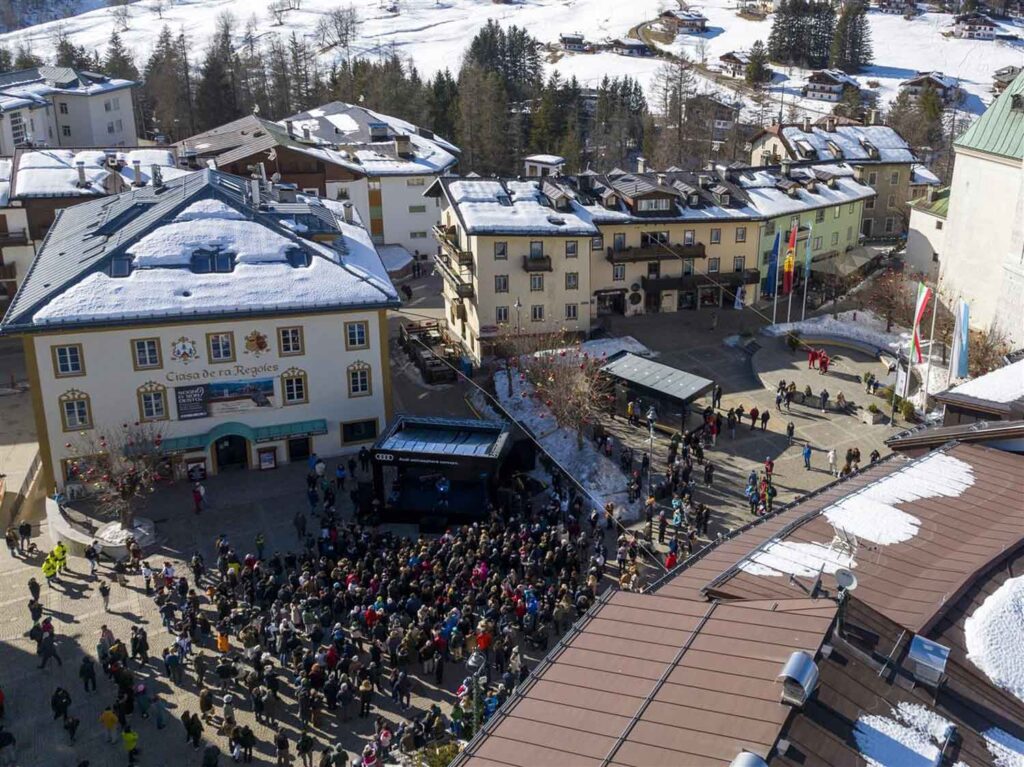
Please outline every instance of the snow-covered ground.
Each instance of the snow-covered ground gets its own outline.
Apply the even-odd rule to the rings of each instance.
[[[634,521],[639,517],[640,504],[624,507],[626,478],[617,464],[599,452],[592,441],[586,438],[582,449],[578,449],[575,430],[559,426],[545,404],[533,395],[533,386],[524,380],[516,370],[512,373],[512,395],[508,396],[508,378],[504,370],[494,374],[494,388],[503,413],[479,396],[473,397],[474,405],[481,409],[486,408],[496,415],[513,420],[530,430],[541,446],[566,474],[573,477],[581,483],[589,495],[589,500],[596,508],[602,508],[609,500],[615,504],[619,518],[623,521]],[[580,344],[578,354],[585,353],[593,357],[611,356],[622,350],[649,356],[651,351],[630,336],[619,338],[601,339]]]
[[[422,74],[429,75],[446,67],[456,71],[465,48],[478,29],[489,19],[526,28],[543,43],[557,43],[560,33],[581,32],[592,43],[623,36],[637,24],[655,18],[662,9],[676,6],[666,0],[527,0],[498,4],[480,0],[396,0],[398,14],[384,10],[388,3],[356,3],[362,21],[353,54],[372,56],[392,49],[412,59]],[[908,22],[899,16],[871,12],[870,17],[876,64],[857,78],[863,84],[876,80],[883,104],[896,96],[899,83],[920,70],[940,70],[959,79],[968,96],[965,110],[979,114],[990,99],[991,73],[1007,64],[1024,65],[1024,46],[996,41],[974,41],[943,37],[951,22],[950,14],[926,13]],[[163,25],[186,30],[193,51],[201,51],[214,31],[217,16],[228,11],[239,21],[238,32],[255,13],[262,33],[311,35],[320,17],[340,4],[335,0],[304,0],[300,10],[288,12],[282,25],[274,26],[264,5],[243,0],[178,0],[159,17],[155,10],[158,0],[132,2],[130,28],[122,34],[128,47],[143,59],[147,57]],[[772,20],[752,21],[736,16],[736,0],[708,0],[691,5],[709,17],[708,31],[702,35],[681,35],[667,49],[700,59],[700,46],[709,65],[717,65],[719,56],[729,51],[747,49],[757,40],[767,40]],[[52,56],[58,30],[62,30],[77,44],[102,51],[114,26],[110,8],[101,7],[79,15],[0,36],[0,44],[13,48],[26,43],[39,55]],[[631,75],[649,87],[662,60],[622,56],[606,52],[594,54],[567,53],[551,66],[566,75],[574,74],[585,85],[597,85],[604,76]],[[803,98],[798,95],[807,73],[795,68],[779,72],[770,100],[786,108],[793,102],[812,114],[829,112],[829,104]],[[1004,22],[1002,31],[1014,34],[1021,28]],[[708,90],[716,89],[709,81],[701,79]],[[328,60],[338,54],[327,52]]]
[[[853,732],[854,739],[862,756],[870,767],[892,767],[899,765],[906,767],[926,767],[939,764],[943,746],[954,728],[951,722],[918,703],[902,702],[887,715],[867,714],[859,716]],[[958,761],[953,767],[964,767],[964,763]]]
[[[907,350],[910,338],[910,333],[894,327],[894,331],[886,331],[886,321],[869,311],[852,311],[840,312],[835,319],[829,314],[813,317],[801,322],[783,323],[768,326],[761,331],[766,335],[775,337],[782,336],[794,331],[813,338],[816,334],[846,338],[883,349],[889,349],[894,354],[900,349]]]

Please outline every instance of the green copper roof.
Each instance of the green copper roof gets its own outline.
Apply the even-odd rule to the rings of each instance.
[[[970,128],[956,140],[955,147],[959,149],[967,149],[1019,160],[1024,159],[1024,109],[1012,109],[1013,96],[1024,93],[1024,72],[1013,81],[981,117],[974,121]]]
[[[949,186],[936,191],[934,200],[929,201],[927,195],[923,196],[912,201],[910,204],[912,208],[926,212],[939,217],[946,218],[948,210],[950,191]]]

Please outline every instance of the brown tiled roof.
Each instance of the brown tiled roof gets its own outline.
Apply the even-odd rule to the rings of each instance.
[[[909,631],[926,634],[948,604],[966,590],[994,559],[1024,542],[1024,513],[1009,513],[1020,508],[1024,492],[1024,456],[975,445],[957,445],[941,450],[971,465],[976,482],[957,497],[932,497],[899,504],[901,509],[922,521],[917,535],[908,541],[886,546],[861,542],[856,555],[857,597]],[[732,567],[705,589],[709,596],[727,599],[766,599],[805,596],[813,579],[754,575]],[[830,542],[836,532],[827,518],[816,513],[780,537],[793,542]],[[886,464],[896,469],[911,465],[909,461]],[[750,541],[749,554],[761,542]],[[794,517],[801,512],[802,503],[792,512]]]
[[[647,594],[618,592],[592,612],[584,628],[560,649],[510,704],[489,723],[486,737],[473,743],[458,763],[469,767],[563,765],[571,766],[674,767],[681,765],[726,765],[743,749],[767,756],[792,709],[780,702],[781,688],[776,678],[792,651],[803,649],[815,654],[833,623],[837,607],[832,601],[803,599],[736,603],[711,603]]]
[[[998,443],[1004,440],[1024,440],[1024,419],[1014,421],[980,421],[944,426],[919,427],[896,434],[886,440],[886,445],[895,451],[916,455],[941,446],[953,440],[963,443]]]

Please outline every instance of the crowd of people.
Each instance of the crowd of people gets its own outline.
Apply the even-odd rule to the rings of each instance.
[[[400,537],[345,517],[319,492],[326,469],[315,455],[309,464],[310,483],[322,500],[297,512],[298,546],[268,552],[263,534],[244,544],[221,534],[214,543],[210,568],[201,552],[194,553],[185,574],[171,562],[151,563],[137,547],[117,572],[100,570],[97,579],[122,581],[153,599],[162,622],[158,640],[137,625],[125,641],[104,624],[95,649],[95,661],[110,683],[99,691],[112,699],[98,720],[110,743],[118,742],[132,765],[142,749],[139,719],[153,719],[159,729],[169,721],[159,684],[194,688],[196,708],[179,713],[187,741],[202,750],[203,767],[214,767],[225,754],[245,763],[257,744],[257,732],[238,721],[237,712],[245,708],[274,732],[273,748],[280,764],[297,755],[305,766],[349,765],[349,755],[338,743],[322,745],[325,721],[332,719],[366,739],[358,760],[365,767],[381,764],[392,750],[410,751],[443,736],[468,737],[529,673],[528,653],[543,650],[595,601],[600,591],[607,552],[605,524],[592,520],[588,528],[583,499],[555,472],[546,502],[526,497],[512,509],[489,507],[485,518],[429,540]],[[29,581],[33,627],[41,667],[63,662],[56,649],[54,624],[39,605],[39,582]],[[55,691],[55,714],[74,737],[74,707],[66,690]],[[421,693],[440,702],[451,700],[443,690],[451,674],[460,683],[451,705],[411,709],[413,696]],[[94,661],[86,656],[80,674],[86,694],[96,692]]]

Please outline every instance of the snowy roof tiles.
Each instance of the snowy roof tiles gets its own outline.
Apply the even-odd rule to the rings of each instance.
[[[918,72],[915,76],[900,83],[900,87],[922,87],[929,84],[929,83],[938,89],[949,89],[957,87],[958,83],[956,78],[944,75],[942,72],[934,71],[929,72]]]
[[[35,68],[0,74],[0,113],[28,106],[43,107],[50,101],[45,97],[58,93],[64,95],[92,95],[131,87],[135,85],[133,81],[111,78],[101,74],[65,67],[43,67]]]
[[[188,172],[178,168],[174,151],[164,148],[126,149],[114,149],[46,149],[18,150],[13,162],[11,196],[16,200],[50,197],[95,197],[118,193],[127,190],[135,181],[135,163],[139,163],[139,184],[151,183],[152,165],[158,165],[165,182]]]
[[[361,226],[340,221],[317,201],[288,204],[286,213],[269,204],[256,211],[248,201],[245,180],[208,170],[173,179],[159,187],[147,186],[104,199],[87,202],[61,211],[9,308],[0,330],[36,330],[52,326],[136,323],[161,319],[259,313],[338,310],[392,305],[398,298],[368,235]],[[233,270],[213,273],[188,268],[198,252],[230,254]],[[337,235],[333,246],[301,238],[280,220],[303,217],[322,234]],[[115,276],[114,261],[129,261],[125,276]]]
[[[556,209],[541,191],[541,181],[510,181],[486,179],[460,180],[440,179],[449,200],[454,206],[467,231],[472,234],[495,233],[553,235],[580,235],[593,236],[599,233],[589,213],[578,203],[570,200],[564,209]]]
[[[1018,402],[1024,403],[1024,360],[1020,360],[963,383],[939,395],[951,401],[958,397],[1005,406]]]
[[[917,161],[909,144],[892,127],[881,125],[849,125],[837,124],[832,132],[825,126],[811,125],[809,131],[803,131],[803,125],[776,125],[769,131],[777,133],[789,151],[791,159],[812,160],[828,160],[837,159],[849,162],[909,163]],[[812,157],[804,156],[798,149],[798,142],[804,142],[814,153]],[[840,150],[841,156],[836,158],[832,143]]]

